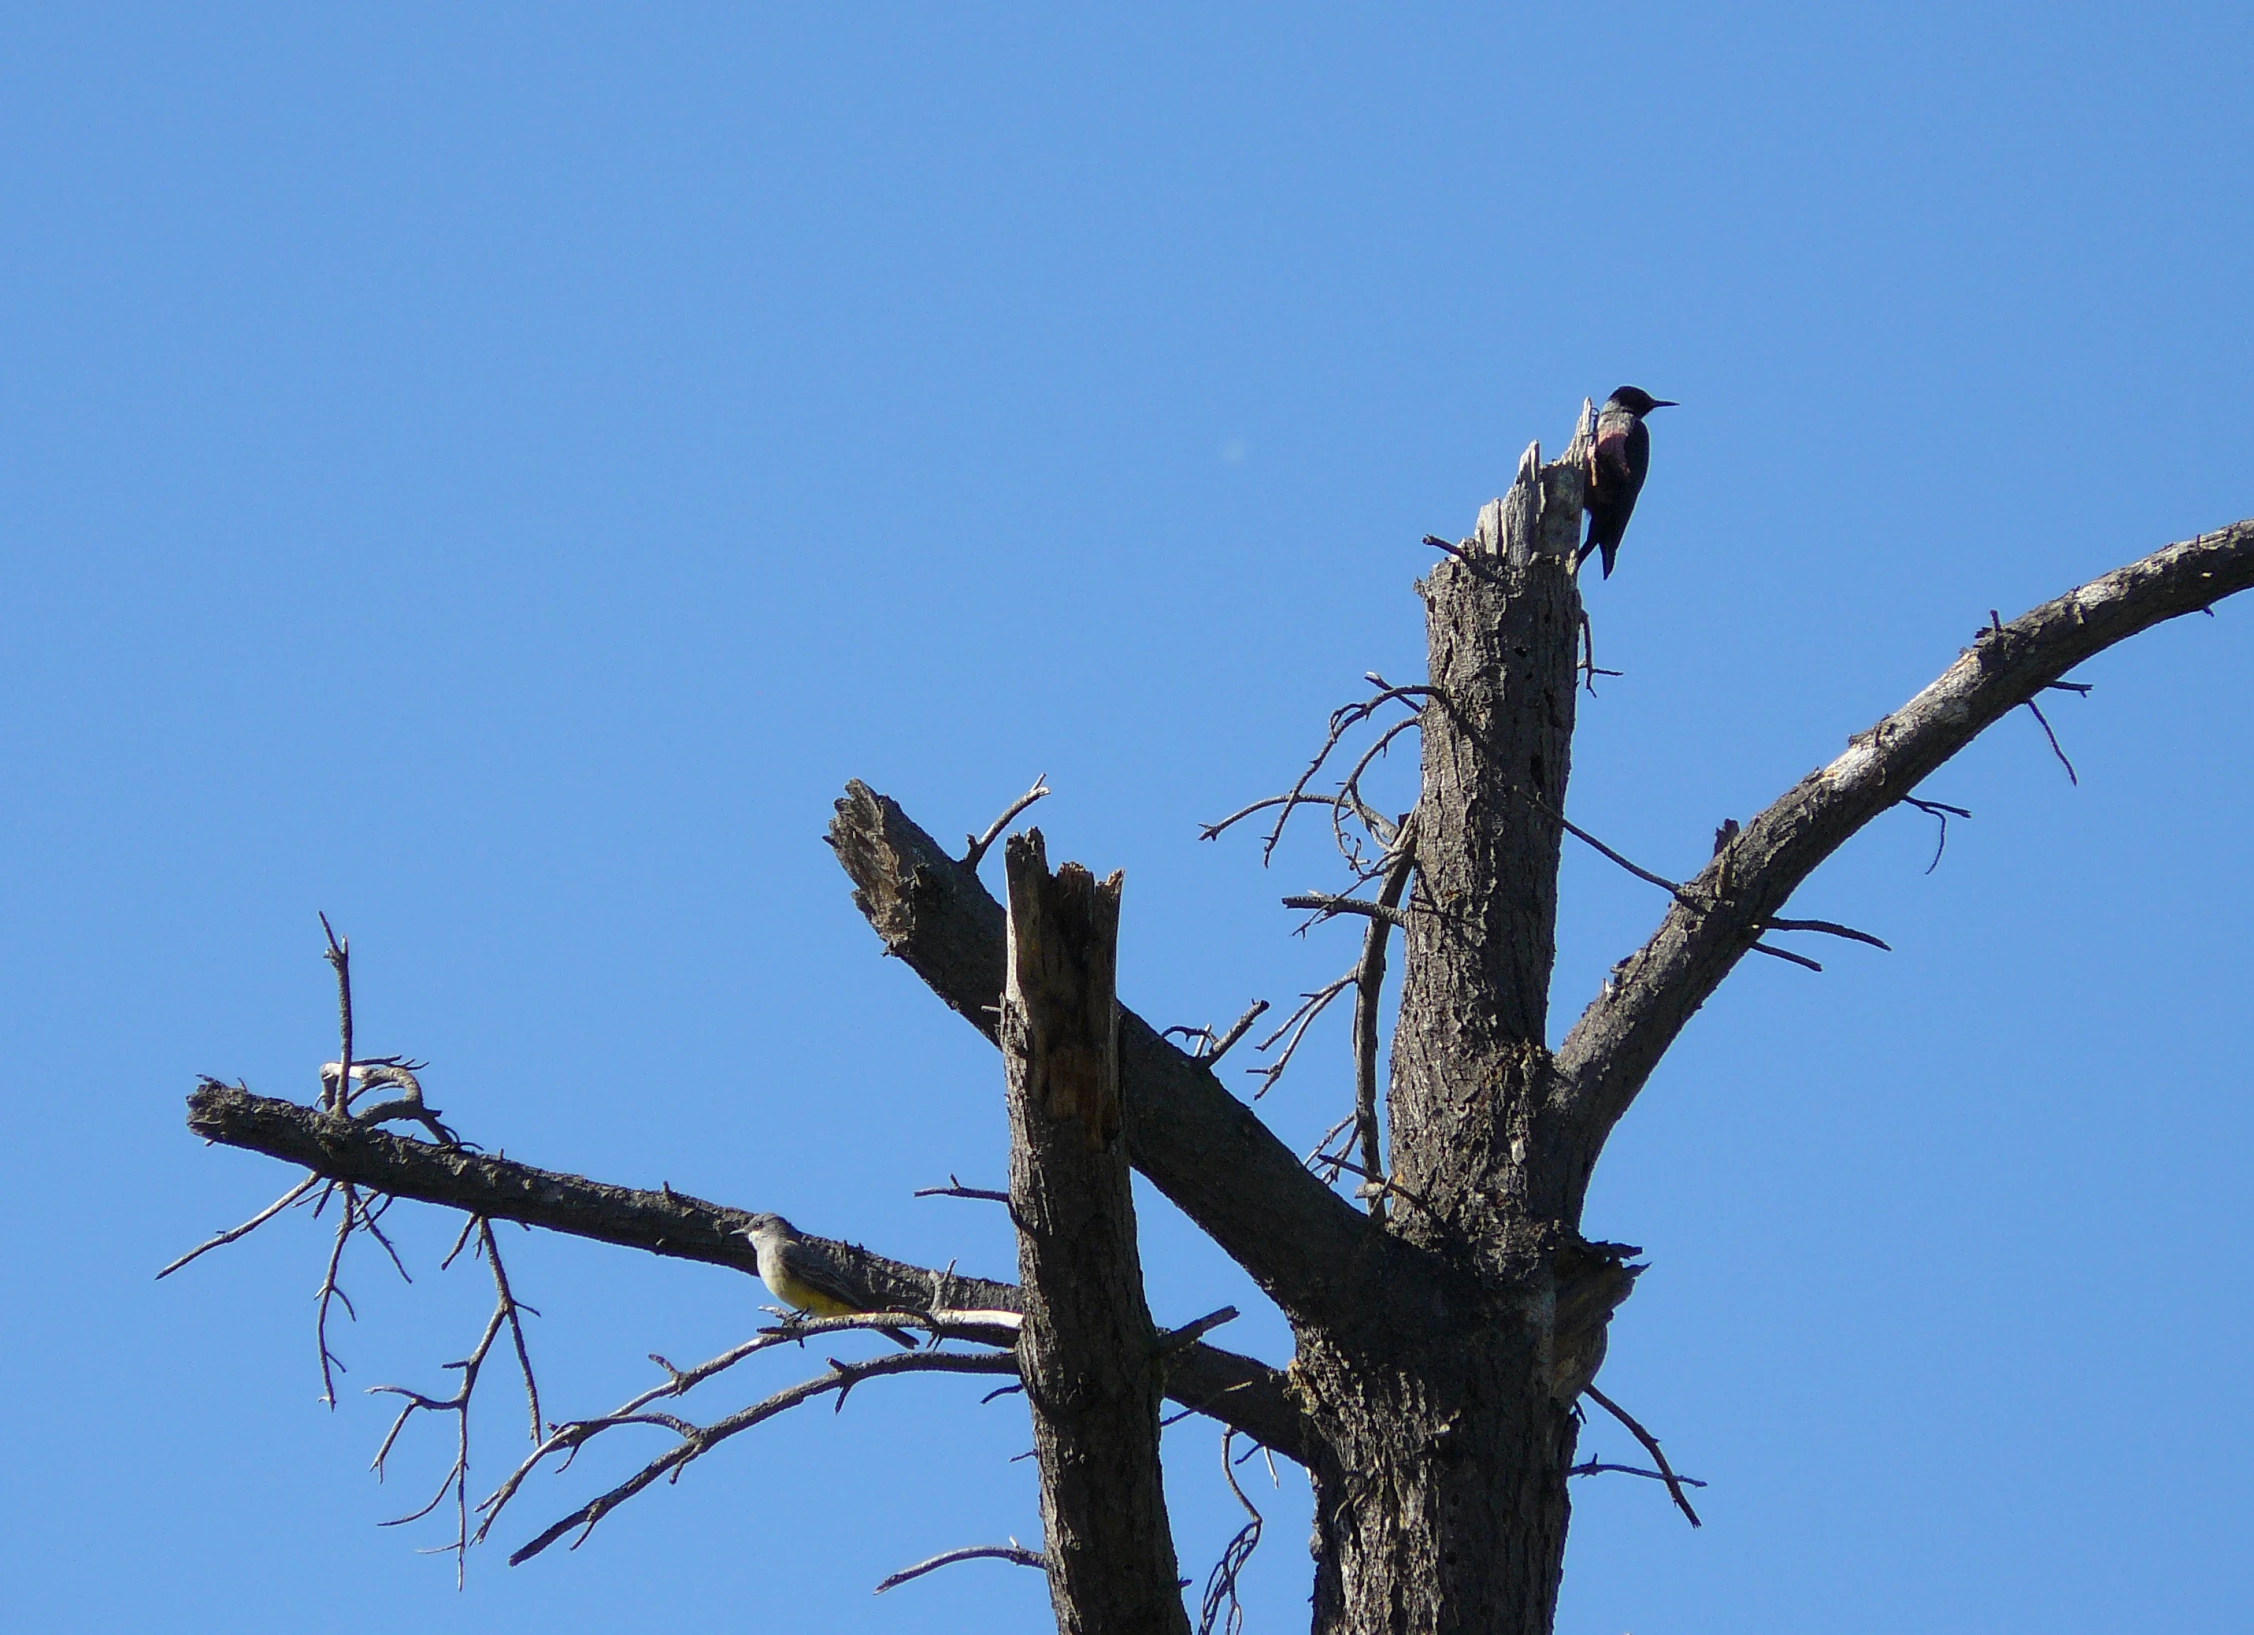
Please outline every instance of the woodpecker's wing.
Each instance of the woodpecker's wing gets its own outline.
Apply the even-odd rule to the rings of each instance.
[[[1626,497],[1631,507],[1648,470],[1649,454],[1649,433],[1638,420],[1622,431],[1600,433],[1595,443],[1598,487]]]

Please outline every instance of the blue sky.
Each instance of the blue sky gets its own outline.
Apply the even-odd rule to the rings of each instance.
[[[1012,1249],[993,1210],[909,1193],[1003,1173],[998,1063],[868,935],[818,834],[846,777],[866,777],[941,836],[977,827],[1044,770],[1050,854],[1126,870],[1122,997],[1159,1023],[1222,1020],[1343,970],[1351,928],[1294,937],[1278,895],[1335,882],[1320,849],[1198,844],[1195,825],[1288,782],[1364,669],[1417,674],[1423,533],[1463,534],[1530,438],[1561,446],[1579,401],[1628,379],[1673,399],[1618,574],[1588,589],[1609,684],[1581,710],[1572,814],[1639,862],[1669,874],[1945,666],[1974,629],[2163,543],[2249,514],[2250,35],[2242,7],[1954,7],[906,8],[118,8],[0,11],[0,1019],[17,1109],[0,1168],[14,1453],[0,1546],[16,1627],[528,1629],[723,1617],[786,1631],[1043,1628],[1036,1575],[976,1564],[872,1600],[877,1577],[941,1548],[1039,1533],[1022,1411],[963,1382],[908,1382],[766,1428],[609,1520],[584,1549],[511,1570],[489,1549],[457,1595],[436,1528],[378,1531],[443,1468],[436,1428],[411,1435],[384,1489],[366,1474],[383,1408],[318,1408],[309,1311],[323,1233],[296,1216],[160,1285],[155,1267],[283,1190],[285,1170],[187,1137],[180,1102],[200,1071],[305,1099],[335,1037],[316,909],[353,937],[364,1047],[428,1057],[430,1097],[467,1136],[533,1162],[765,1208],[904,1257],[1006,1273]],[[1882,818],[1796,899],[1894,944],[1741,971],[1691,1027],[1613,1143],[1587,1225],[1650,1252],[1603,1378],[1709,1486],[1694,1535],[1647,1483],[1579,1483],[1561,1631],[2237,1630],[2247,1603],[2250,1079],[2245,1050],[2254,608],[2228,605],[2103,656],[2050,712],[2082,778],[2072,788],[2029,717],[2008,719],[1923,791],[1972,809],[1934,873],[1926,818]],[[511,1233],[551,1416],[595,1411],[744,1334],[760,1295],[736,1277]],[[475,1274],[435,1272],[451,1226],[397,1212],[414,1286],[357,1262],[346,1384],[437,1383],[483,1319]],[[1657,893],[1577,850],[1567,860],[1555,1027],[1658,919]],[[1245,1304],[1226,1340],[1281,1361],[1282,1325],[1195,1231],[1146,1193],[1145,1250],[1160,1320]],[[1200,1579],[1238,1521],[1202,1426],[1167,1433],[1183,1571]],[[1287,1470],[1250,1580],[1256,1628],[1301,1626],[1307,1497]],[[1303,1147],[1337,1115],[1349,1081],[1341,1017],[1262,1109]],[[512,1545],[587,1496],[624,1449],[520,1500]],[[477,1452],[496,1478],[522,1430],[498,1392]],[[788,1362],[713,1398],[711,1413],[791,1378]]]

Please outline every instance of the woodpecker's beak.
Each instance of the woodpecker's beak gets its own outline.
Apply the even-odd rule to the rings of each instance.
[[[1651,408],[1655,409],[1660,407],[1681,406],[1676,400],[1656,400],[1651,404]]]

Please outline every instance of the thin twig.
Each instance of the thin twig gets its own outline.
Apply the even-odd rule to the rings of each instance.
[[[1285,794],[1262,798],[1215,822],[1200,825],[1199,839],[1209,841],[1215,839],[1233,825],[1260,811],[1279,806],[1314,805],[1350,809],[1384,844],[1390,840],[1390,826],[1382,816],[1344,795]]]
[[[2023,701],[2041,725],[2055,754],[2068,774],[2070,783],[2078,787],[2078,777],[2073,766],[2060,745],[2057,737],[2046,717],[2032,697]]]
[[[1683,1492],[1683,1484],[1670,1467],[1657,1439],[1624,1410],[1591,1384],[1584,1388],[1584,1394],[1604,1408],[1628,1428],[1650,1454],[1674,1500],[1694,1528],[1701,1527],[1702,1523]]]
[[[1350,1112],[1332,1126],[1302,1161],[1304,1166],[1316,1172],[1327,1182],[1335,1182],[1339,1173],[1336,1164],[1344,1161],[1342,1157],[1334,1158],[1327,1150],[1331,1142],[1342,1134],[1348,1133],[1358,1123],[1355,1110]],[[1320,1171],[1328,1165],[1330,1172],[1323,1176]],[[1350,1134],[1348,1144],[1352,1146],[1353,1138]]]
[[[1749,946],[1751,950],[1798,965],[1812,971],[1820,973],[1823,969],[1822,965],[1813,959],[1755,940]]]
[[[1405,928],[1408,923],[1408,914],[1396,905],[1329,893],[1312,892],[1281,898],[1282,905],[1289,908],[1314,911],[1317,918],[1309,924],[1340,914],[1354,914],[1388,924]]]
[[[342,1254],[352,1230],[357,1206],[357,1195],[352,1183],[339,1183],[343,1203],[338,1227],[317,1296],[316,1334],[322,1375],[324,1403],[333,1410],[336,1404],[332,1370],[342,1371],[344,1366],[333,1354],[326,1341],[326,1323],[332,1301],[341,1301],[349,1315],[356,1321],[356,1315],[350,1299],[339,1286],[338,1273]]]
[[[1477,578],[1491,584],[1501,585],[1505,582],[1495,570],[1490,560],[1473,555],[1462,546],[1435,535],[1428,534],[1421,539],[1423,544],[1444,552],[1459,562]]]
[[[628,1424],[660,1424],[685,1437],[696,1428],[676,1416],[648,1411],[660,1399],[681,1397],[698,1385],[764,1351],[832,1334],[898,1327],[922,1327],[932,1332],[934,1339],[951,1338],[1004,1347],[1014,1344],[1015,1326],[1022,1321],[1018,1313],[987,1311],[856,1314],[840,1318],[793,1318],[765,1329],[701,1364],[682,1370],[656,1352],[648,1356],[666,1374],[666,1380],[635,1395],[610,1414],[549,1427],[545,1438],[477,1508],[484,1516],[471,1542],[482,1542],[500,1513],[539,1464],[553,1455],[562,1454],[567,1468],[581,1446],[604,1431]]]
[[[1970,820],[1973,814],[1967,809],[1941,802],[1910,796],[1903,796],[1903,802],[1936,817],[1940,830],[1935,853],[1925,872],[1928,876],[1936,869],[1945,848],[1948,826],[1948,818],[1952,815]]]
[[[1164,1355],[1181,1350],[1201,1340],[1207,1333],[1236,1319],[1240,1314],[1235,1306],[1225,1306],[1178,1328],[1162,1332],[1155,1337],[1154,1354]]]
[[[933,1187],[916,1190],[912,1195],[919,1198],[939,1196],[984,1201],[998,1202],[1006,1204],[1010,1201],[1010,1194],[1005,1191],[964,1186],[951,1171],[948,1185],[944,1187]]]
[[[323,1100],[324,1109],[340,1114],[345,1112],[349,1104],[349,1084],[353,1062],[354,1027],[349,968],[349,940],[338,937],[322,911],[318,916],[327,940],[326,958],[334,970],[338,984],[340,1024],[339,1076],[332,1095],[325,1094]]]
[[[1826,934],[1863,943],[1885,951],[1892,951],[1890,945],[1873,935],[1830,921],[1815,919],[1772,919],[1762,922],[1762,930],[1796,931]]]
[[[1360,781],[1364,773],[1376,759],[1386,754],[1393,739],[1404,731],[1418,727],[1421,723],[1421,710],[1386,728],[1363,754],[1340,784],[1340,795],[1357,809],[1366,808],[1367,803],[1361,791]],[[1338,811],[1334,808],[1332,820],[1335,840],[1343,854],[1351,858],[1357,854],[1350,846],[1339,822]]]
[[[1341,1157],[1326,1159],[1332,1167],[1332,1180],[1340,1173],[1348,1173],[1363,1178],[1364,1185],[1355,1189],[1356,1196],[1374,1201],[1388,1195],[1400,1197],[1434,1218],[1439,1218],[1428,1202],[1416,1193],[1392,1179]]]
[[[1621,1473],[1663,1482],[1669,1479],[1663,1472],[1614,1463],[1592,1462],[1570,1467],[1567,1474],[1571,1476],[1587,1476],[1604,1473]],[[1687,1487],[1703,1488],[1709,1484],[1702,1480],[1678,1475],[1675,1480]]]
[[[1520,789],[1519,793],[1538,810],[1561,825],[1563,829],[1636,877],[1670,892],[1679,900],[1688,902],[1683,885],[1639,866],[1566,818],[1529,790]]]
[[[1616,678],[1622,676],[1624,672],[1598,667],[1594,659],[1593,636],[1593,623],[1585,609],[1580,615],[1580,631],[1585,650],[1585,657],[1577,667],[1582,672],[1583,684],[1591,697],[1595,698],[1594,677],[1600,674]]]
[[[301,1183],[239,1226],[222,1231],[163,1267],[155,1276],[160,1281],[210,1250],[238,1240],[300,1200],[322,1181],[322,1177],[311,1173]]]
[[[533,1457],[555,1448],[575,1447],[588,1436],[619,1422],[661,1423],[682,1439],[631,1477],[583,1505],[510,1555],[510,1565],[518,1565],[542,1552],[567,1534],[578,1531],[572,1547],[583,1541],[603,1517],[660,1478],[675,1473],[722,1442],[790,1408],[834,1390],[842,1396],[863,1380],[908,1372],[1015,1373],[1018,1365],[1013,1354],[924,1351],[851,1364],[831,1359],[829,1373],[795,1384],[708,1426],[696,1426],[664,1416],[579,1423],[560,1427]],[[483,1507],[497,1512],[500,1493]]]
[[[1209,1029],[1203,1030],[1207,1041],[1207,1047],[1200,1051],[1195,1059],[1199,1065],[1211,1068],[1246,1034],[1255,1021],[1270,1008],[1267,1000],[1261,999],[1253,1002],[1225,1033],[1215,1038]]]
[[[1289,1038],[1279,1056],[1266,1067],[1245,1069],[1263,1080],[1252,1099],[1258,1100],[1272,1088],[1288,1066],[1308,1028],[1336,996],[1353,985],[1355,973],[1349,973],[1302,997],[1302,1002],[1278,1029],[1254,1048],[1264,1055],[1288,1034]]]
[[[1366,1172],[1381,1171],[1383,1159],[1378,1116],[1378,1055],[1381,999],[1390,922],[1373,917],[1366,929],[1362,956],[1356,971],[1356,1002],[1352,1028],[1355,1075],[1354,1120]],[[1413,810],[1399,826],[1399,835],[1376,901],[1383,908],[1396,908],[1411,876],[1415,864],[1414,830],[1415,818]],[[1385,1217],[1383,1193],[1369,1200],[1371,1218],[1383,1221]]]
[[[876,1585],[874,1593],[880,1595],[902,1584],[949,1565],[976,1559],[998,1559],[1045,1572],[1048,1564],[1044,1554],[1019,1547],[1013,1539],[1007,1546],[974,1546],[948,1551],[890,1575]]]
[[[380,1482],[385,1474],[386,1461],[408,1421],[417,1411],[453,1415],[456,1420],[455,1458],[431,1499],[420,1508],[379,1524],[388,1527],[408,1524],[430,1514],[452,1491],[457,1511],[456,1539],[449,1548],[456,1555],[458,1588],[466,1571],[466,1552],[472,1542],[465,1486],[470,1467],[470,1410],[482,1369],[504,1327],[510,1331],[520,1368],[531,1418],[531,1440],[536,1448],[542,1443],[542,1431],[537,1386],[518,1314],[527,1309],[512,1293],[489,1219],[472,1217],[480,1255],[486,1260],[495,1285],[496,1303],[473,1349],[462,1359],[444,1365],[461,1373],[460,1383],[452,1395],[441,1399],[402,1385],[371,1386],[370,1394],[391,1394],[405,1399],[371,1464]]]
[[[1412,698],[1437,698],[1438,690],[1428,685],[1394,686],[1372,671],[1367,677],[1379,690],[1368,698],[1333,710],[1325,741],[1282,801],[1282,809],[1263,845],[1262,859],[1264,867],[1271,859],[1292,813],[1296,809],[1306,786],[1349,730],[1372,717],[1388,702],[1400,702],[1414,713],[1423,706],[1407,703]],[[1353,789],[1342,787],[1341,796],[1351,796],[1357,808],[1362,804]]]
[[[1217,1625],[1228,1635],[1240,1635],[1243,1625],[1243,1610],[1238,1595],[1238,1578],[1259,1543],[1264,1523],[1260,1512],[1251,1504],[1235,1478],[1231,1447],[1235,1429],[1225,1429],[1221,1444],[1221,1462],[1226,1483],[1250,1518],[1225,1548],[1209,1577],[1201,1605],[1199,1635],[1212,1635]]]
[[[975,871],[987,851],[1012,820],[1040,799],[1050,794],[1043,773],[1037,777],[1033,786],[1016,800],[979,836],[966,836],[968,848],[962,862],[966,868]]]

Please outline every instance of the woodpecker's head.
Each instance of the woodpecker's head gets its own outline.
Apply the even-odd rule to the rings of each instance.
[[[1640,388],[1633,386],[1622,386],[1613,391],[1603,408],[1623,410],[1639,418],[1660,407],[1679,406],[1672,400],[1658,400]]]

